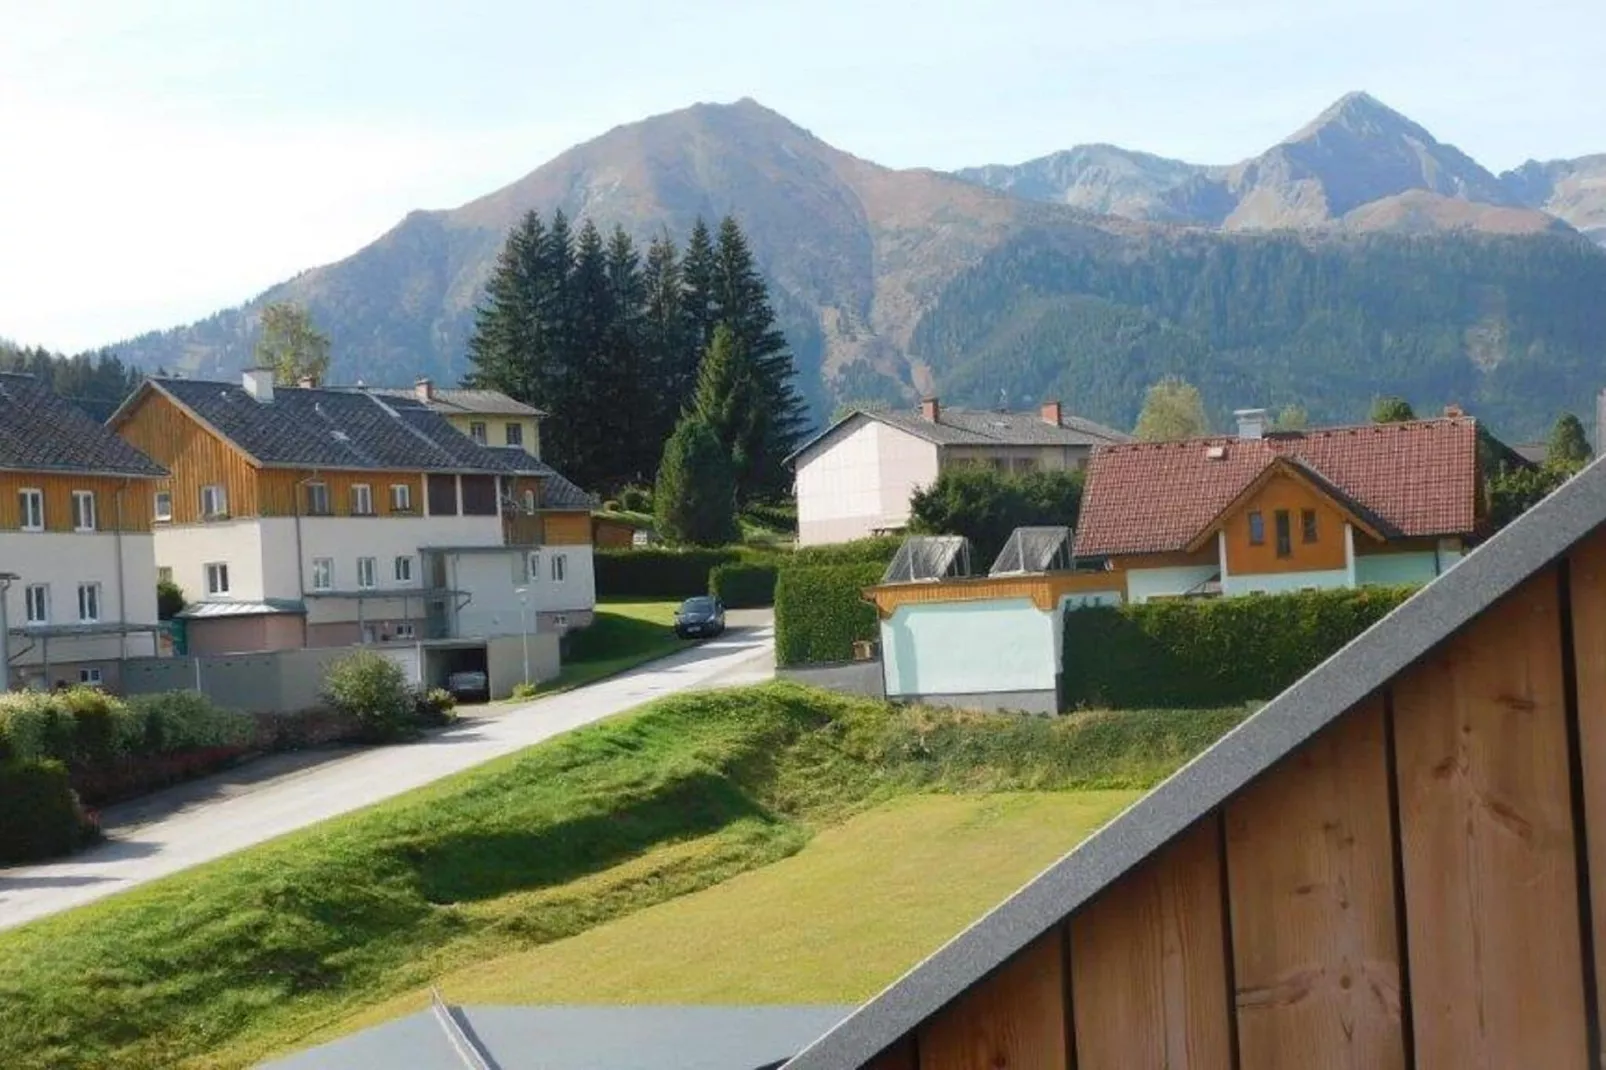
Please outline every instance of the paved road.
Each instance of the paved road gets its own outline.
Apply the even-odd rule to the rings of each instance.
[[[272,756],[235,770],[103,812],[108,841],[62,862],[0,870],[0,929],[10,928],[138,885],[401,793],[664,695],[693,688],[731,686],[768,679],[773,673],[773,632],[767,613],[734,613],[726,635],[620,676],[569,692],[466,721],[422,742],[374,749],[348,749]]]

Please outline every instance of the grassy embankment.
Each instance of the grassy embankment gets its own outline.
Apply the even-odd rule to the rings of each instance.
[[[630,669],[690,646],[690,642],[677,638],[672,629],[673,614],[678,603],[673,601],[603,601],[598,603],[593,623],[570,637],[569,652],[557,677],[539,684],[535,694],[544,695],[569,690]]]
[[[1124,804],[1130,794],[1013,801],[984,793],[1130,791],[1150,786],[1241,718],[1245,710],[1075,715],[1067,718],[985,717],[906,710],[774,684],[667,699],[387,802],[0,937],[0,1064],[10,1068],[244,1066],[441,977],[471,996],[474,965],[521,952],[556,956],[518,963],[533,998],[852,998],[883,982]],[[619,933],[597,927],[631,914],[646,928],[635,979],[596,963],[566,986],[560,975],[534,984],[548,969],[574,969],[586,952],[557,942],[595,929],[596,955],[625,956]],[[752,871],[741,917],[726,917],[718,899],[684,898],[659,926],[642,911]],[[832,940],[861,960],[825,974],[801,960],[770,983],[760,967],[776,964],[773,928],[783,945],[828,957]],[[669,985],[674,964],[692,957],[717,968],[701,993]],[[910,908],[899,893],[931,884],[960,889],[961,901]],[[1059,823],[1000,820],[1014,806],[1040,806]],[[855,905],[864,917],[817,930],[839,903]],[[935,792],[963,796],[934,803],[902,799]],[[742,895],[734,881],[709,894]],[[1032,862],[1011,861],[1013,841]],[[990,877],[970,870],[1014,865]]]

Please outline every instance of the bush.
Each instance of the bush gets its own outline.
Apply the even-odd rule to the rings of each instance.
[[[654,507],[652,488],[633,485],[622,488],[618,496],[618,504],[621,509],[628,512],[650,514]]]
[[[171,581],[159,581],[157,589],[158,613],[158,619],[164,621],[171,620],[185,608],[186,600],[182,589],[176,584]]]
[[[182,690],[130,697],[126,704],[135,722],[139,743],[134,753],[149,755],[165,754],[183,750],[223,747],[245,747],[255,739],[254,721],[246,716],[217,706],[199,692]]]
[[[94,825],[82,809],[71,787],[65,766],[55,761],[12,761],[0,762],[0,813],[6,816],[0,823],[0,864],[32,861],[68,853],[94,836]]]
[[[1023,526],[1076,526],[1083,488],[1083,473],[1073,470],[1038,471],[1019,475],[1004,474],[990,468],[960,467],[944,470],[932,485],[917,491],[911,498],[911,531],[929,534],[954,534],[966,537],[972,544],[972,570],[983,574],[1002,550],[1013,530]]]
[[[448,690],[437,688],[417,689],[414,694],[414,719],[417,724],[426,727],[442,727],[453,723],[457,720],[456,699]]]
[[[516,700],[529,700],[538,696],[540,688],[539,684],[532,682],[520,682],[513,687],[511,697]]]
[[[1165,600],[1117,608],[1103,607],[1073,610],[1066,614],[1064,632],[1064,692],[1067,705],[1118,708],[1223,706],[1277,695],[1414,593],[1412,587],[1369,587],[1365,588],[1199,600]]]
[[[358,721],[360,738],[369,742],[384,742],[416,736],[418,726],[414,693],[401,669],[395,662],[374,651],[359,650],[334,662],[328,670],[325,681],[325,692],[330,703]]]
[[[777,665],[784,667],[851,660],[855,641],[876,639],[879,630],[875,607],[863,600],[861,591],[879,581],[885,568],[877,563],[854,564],[811,567],[788,566],[780,571],[775,592],[775,641]]]
[[[708,593],[710,589],[710,573],[714,568],[743,560],[744,554],[736,548],[690,549],[645,548],[625,550],[598,550],[594,556],[595,583],[599,598],[632,598],[636,599],[687,598]]]
[[[753,608],[773,605],[779,567],[775,564],[747,563],[734,563],[717,566],[710,572],[708,593],[720,599],[727,608]]]
[[[889,564],[904,541],[904,536],[893,535],[868,537],[841,543],[817,545],[797,548],[787,561],[787,566],[810,567],[867,563]]]

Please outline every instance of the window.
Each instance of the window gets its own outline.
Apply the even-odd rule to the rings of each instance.
[[[80,622],[94,623],[100,621],[100,583],[80,583],[77,590],[79,617]]]
[[[226,489],[221,485],[207,485],[200,488],[200,505],[203,518],[213,519],[226,517],[228,511]]]
[[[26,531],[44,531],[44,508],[43,491],[36,489],[24,489],[19,492],[19,509],[22,529]]]
[[[81,532],[91,532],[96,530],[96,519],[95,496],[93,491],[75,490],[72,493],[72,511],[74,530]]]
[[[1265,538],[1263,513],[1257,511],[1253,511],[1248,514],[1249,540],[1250,545],[1258,546],[1264,544]]]
[[[320,482],[307,483],[305,488],[306,508],[307,515],[316,516],[326,516],[331,514],[329,493],[327,484]]]
[[[173,583],[173,570],[171,566],[158,566],[158,583]]]
[[[377,586],[377,576],[376,559],[372,557],[358,557],[357,562],[357,581],[359,589],[369,589]]]
[[[103,681],[102,669],[98,667],[88,667],[79,669],[79,680],[80,684],[95,686],[101,685]]]
[[[1302,514],[1302,539],[1304,543],[1314,543],[1318,541],[1317,515],[1314,509],[1303,509]]]
[[[363,516],[374,515],[374,511],[371,487],[367,484],[354,484],[351,488],[351,514]]]
[[[170,491],[158,491],[154,497],[154,519],[158,521],[172,521],[172,495]]]
[[[396,639],[412,639],[416,638],[415,625],[411,622],[400,622],[396,626],[394,635]]]
[[[566,554],[554,554],[551,559],[551,579],[555,582],[564,582],[566,575]]]
[[[49,620],[49,609],[48,586],[41,584],[27,586],[25,591],[26,613],[26,620],[28,624],[47,624]]]
[[[536,491],[533,489],[526,489],[523,493],[523,510],[526,515],[533,515],[536,511]]]
[[[209,563],[204,566],[207,593],[211,595],[228,594],[230,589],[228,567],[226,563]]]
[[[470,423],[470,437],[477,443],[483,445],[487,444],[488,439],[486,423],[481,421],[475,421]]]
[[[1286,557],[1291,555],[1291,524],[1289,510],[1276,510],[1275,515],[1276,541],[1276,553],[1278,557]]]
[[[528,583],[538,581],[540,577],[540,551],[532,551],[527,556],[524,572],[521,582]]]
[[[391,508],[393,512],[412,512],[412,503],[411,486],[407,484],[391,484],[390,489]]]
[[[316,591],[327,591],[333,589],[333,559],[326,557],[313,558],[312,565],[312,588]]]
[[[506,445],[511,446],[523,446],[523,429],[522,425],[516,422],[508,422],[505,427],[505,433]]]
[[[411,583],[413,578],[413,558],[409,555],[396,556],[394,563],[394,579],[399,583]]]

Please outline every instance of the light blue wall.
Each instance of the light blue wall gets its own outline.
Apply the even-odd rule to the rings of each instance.
[[[1383,554],[1359,556],[1356,560],[1357,583],[1363,585],[1397,585],[1426,583],[1436,578],[1435,553],[1429,551],[1423,552]],[[1451,554],[1442,556],[1443,567],[1447,568],[1460,556]]]
[[[1293,572],[1266,574],[1229,574],[1223,585],[1223,594],[1229,596],[1257,593],[1285,593],[1311,587],[1322,589],[1348,587],[1348,574],[1346,570],[1327,570],[1327,571]]]
[[[902,605],[879,627],[887,696],[1053,690],[1060,659],[1055,643],[1054,615],[1040,611],[1030,599],[1002,599],[998,600]]]
[[[1182,566],[1130,570],[1127,575],[1129,599],[1134,603],[1141,603],[1156,595],[1171,596],[1182,594],[1217,575],[1220,567],[1213,565]]]

